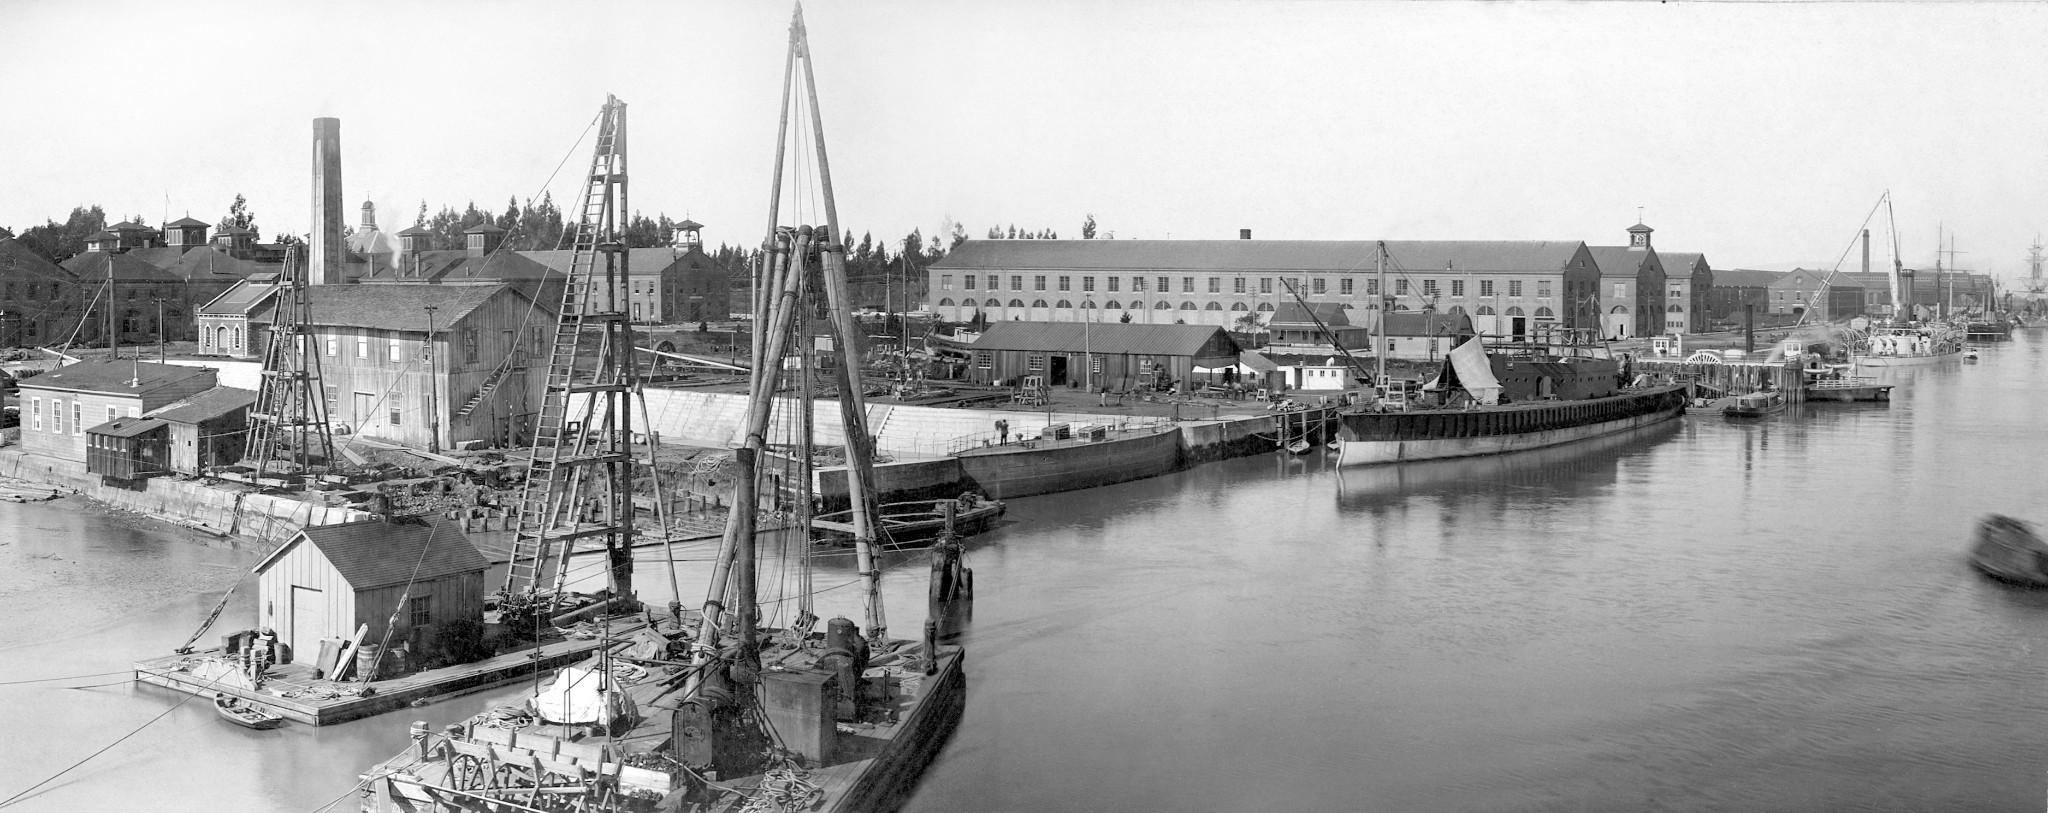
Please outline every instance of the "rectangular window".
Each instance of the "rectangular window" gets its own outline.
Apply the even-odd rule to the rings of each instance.
[[[1121,277],[1106,277],[1106,291],[1111,292],[1116,292],[1120,290]]]
[[[1142,277],[1133,277],[1131,281],[1132,283],[1130,290],[1134,292],[1142,292],[1146,290],[1146,280]]]
[[[1523,284],[1521,280],[1511,280],[1509,283],[1509,297],[1521,297],[1523,294]]]
[[[1033,290],[1041,292],[1047,290],[1047,277],[1044,275],[1035,275],[1033,281]]]
[[[1366,280],[1367,294],[1375,296],[1381,294],[1379,280],[1375,278]]]
[[[1272,293],[1272,278],[1262,277],[1259,280],[1259,294],[1268,294]]]
[[[1490,297],[1495,295],[1495,281],[1491,280],[1481,280],[1479,283],[1479,295],[1483,297]]]
[[[1023,277],[1020,275],[1012,275],[1010,279],[1010,290],[1015,291],[1023,291]]]
[[[71,405],[72,406],[71,425],[71,434],[77,435],[82,433],[82,405],[79,401],[74,400]]]
[[[467,363],[474,364],[480,362],[480,350],[478,330],[474,327],[463,330],[463,338]]]
[[[369,341],[367,337],[358,337],[356,340],[356,358],[361,359],[365,359],[369,358]]]
[[[1312,294],[1322,294],[1326,293],[1326,280],[1322,278],[1314,278],[1312,281]]]
[[[1027,366],[1027,372],[1036,373],[1041,371],[1044,366],[1044,357],[1036,354],[1028,355]]]
[[[409,598],[409,622],[412,627],[421,627],[431,624],[433,616],[432,611],[433,596],[429,595],[422,595]]]
[[[1395,295],[1406,295],[1409,291],[1409,280],[1406,278],[1400,278],[1396,280]]]
[[[1171,278],[1164,276],[1157,277],[1157,291],[1161,293],[1167,293],[1171,291]]]
[[[977,284],[977,275],[972,274],[964,275],[964,286],[965,290],[976,290]]]
[[[1058,277],[1057,291],[1066,292],[1071,290],[1071,277],[1064,275]]]
[[[106,407],[106,422],[113,422],[119,417],[117,408],[111,405]]]
[[[1552,293],[1551,281],[1547,280],[1539,280],[1537,283],[1537,296],[1540,298],[1547,298],[1551,297]]]
[[[952,290],[952,275],[948,274],[946,275],[941,275],[941,290]]]
[[[332,357],[338,356],[338,337],[328,337],[325,341],[325,351],[327,356]]]
[[[391,403],[388,410],[388,425],[396,427],[401,425],[401,418],[402,412],[398,403],[398,395],[393,393],[391,399]]]
[[[1461,297],[1465,295],[1465,280],[1452,280],[1450,292],[1452,296],[1457,296]]]
[[[1433,296],[1437,295],[1439,291],[1436,279],[1423,279],[1422,284],[1423,294],[1429,296]]]
[[[975,357],[976,361],[976,368],[985,370],[992,369],[992,363],[993,351],[976,351]]]
[[[42,397],[38,396],[32,399],[32,409],[33,429],[36,431],[43,431]]]
[[[1626,283],[1618,282],[1614,284],[1614,292],[1613,296],[1619,299],[1626,299]]]
[[[1182,293],[1195,293],[1195,280],[1191,277],[1184,277],[1182,280]]]
[[[1207,278],[1207,293],[1214,294],[1220,293],[1220,285],[1221,279],[1216,277]]]
[[[1347,277],[1339,279],[1339,291],[1340,295],[1350,296],[1354,294],[1354,279]]]
[[[402,342],[397,339],[390,339],[387,350],[387,361],[395,364],[403,362]]]
[[[1082,292],[1093,292],[1095,289],[1095,278],[1092,276],[1082,276]]]

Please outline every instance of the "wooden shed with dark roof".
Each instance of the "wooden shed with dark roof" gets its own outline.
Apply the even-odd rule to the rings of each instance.
[[[368,626],[367,643],[386,641],[387,626],[402,597],[406,600],[389,640],[395,647],[399,641],[433,642],[436,630],[459,620],[482,624],[485,573],[490,565],[454,523],[366,520],[305,528],[256,566],[259,584],[259,625],[271,628],[297,652],[314,653],[323,638],[352,638],[359,627]]]
[[[1241,348],[1222,327],[1206,325],[1150,325],[1121,323],[1099,324],[1064,322],[1002,322],[993,325],[967,348],[972,358],[966,377],[984,384],[1041,375],[1047,386],[1085,385],[1121,390],[1145,387],[1164,387],[1187,381],[1196,366],[1213,367],[1235,364]]]

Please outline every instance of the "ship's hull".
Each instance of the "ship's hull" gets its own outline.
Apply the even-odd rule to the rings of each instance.
[[[1339,466],[1357,466],[1502,454],[1557,446],[1627,431],[1671,420],[1683,414],[1687,401],[1683,386],[1667,386],[1607,398],[1459,411],[1429,411],[1343,414],[1338,442]]]
[[[1943,353],[1886,355],[1857,355],[1854,359],[1855,364],[1862,367],[1902,367],[1927,366],[1962,359],[1961,351],[1941,352]]]

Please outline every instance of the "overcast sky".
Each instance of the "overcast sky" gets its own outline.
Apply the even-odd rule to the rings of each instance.
[[[1704,251],[1717,268],[1835,261],[1884,190],[1891,190],[1906,261],[1931,261],[1940,225],[1953,229],[1963,265],[2017,277],[2048,215],[2048,3],[1198,2],[814,2],[806,5],[840,217],[854,233],[934,232],[948,216],[977,236],[999,223],[1075,236],[1086,212],[1119,238],[1255,238],[1560,239],[1619,245],[1641,210],[1664,251]],[[703,221],[708,242],[758,243],[763,230],[790,5],[771,2],[574,2],[17,2],[4,3],[9,40],[0,57],[11,112],[0,117],[0,224],[20,229],[97,202],[114,217],[219,219],[242,192],[265,235],[309,228],[311,119],[340,117],[349,223],[367,197],[389,231],[408,226],[421,202],[495,208],[550,188],[567,210],[591,144],[579,141],[608,92],[628,102],[633,208]]]

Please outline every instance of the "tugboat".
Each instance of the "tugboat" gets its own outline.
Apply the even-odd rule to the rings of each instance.
[[[2048,547],[2034,531],[2030,523],[2008,516],[1992,514],[1979,521],[1970,557],[1972,565],[1993,578],[2034,587],[2048,587]]]

